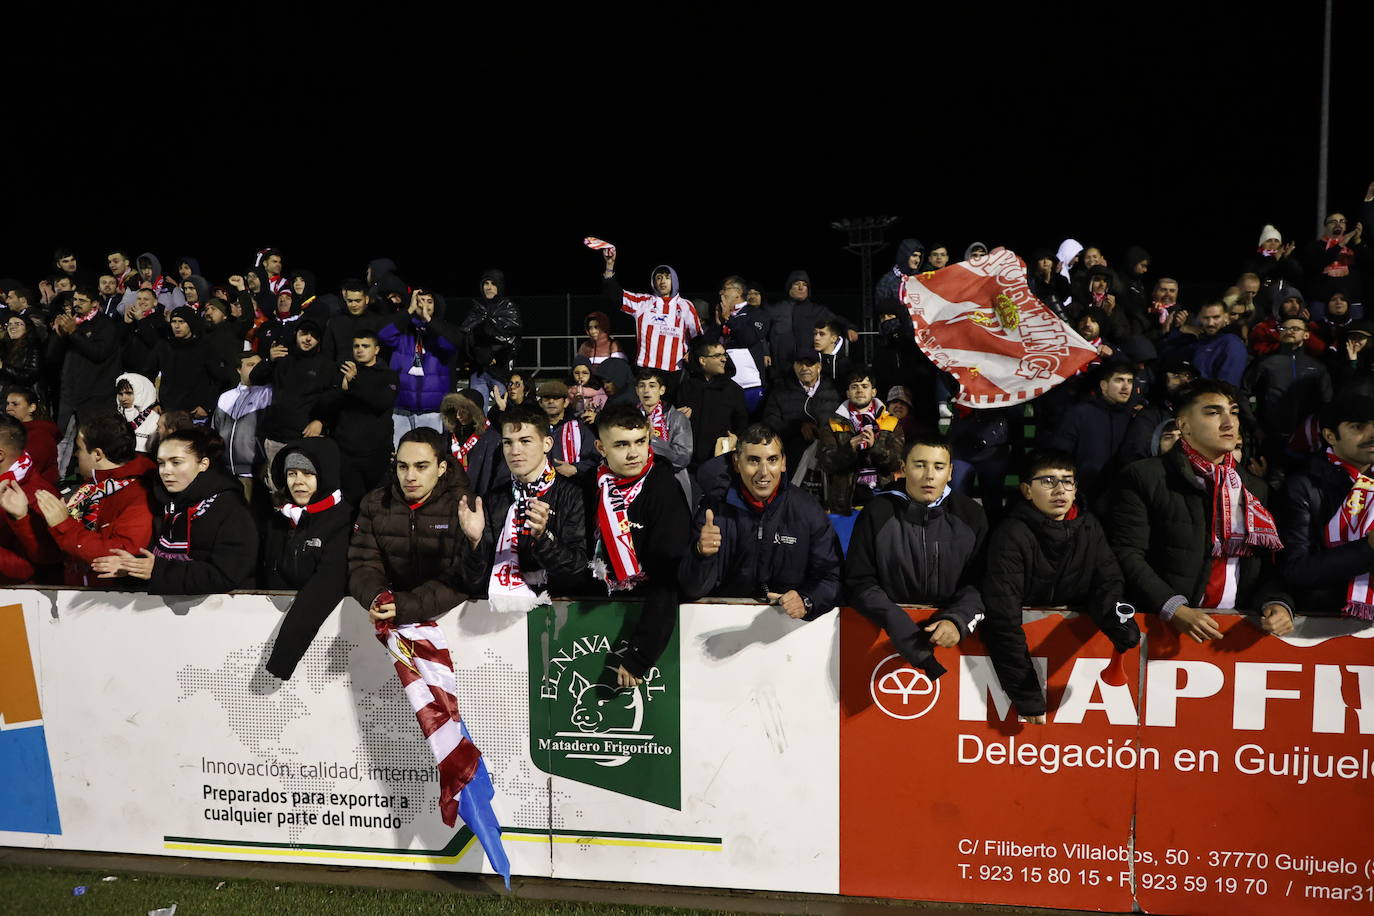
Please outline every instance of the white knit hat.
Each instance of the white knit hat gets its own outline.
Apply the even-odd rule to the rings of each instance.
[[[1271,240],[1282,242],[1282,236],[1274,226],[1266,224],[1263,228],[1258,244],[1263,245],[1266,241]]]

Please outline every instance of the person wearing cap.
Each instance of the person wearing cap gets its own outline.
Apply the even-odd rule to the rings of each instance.
[[[1107,530],[1126,583],[1126,600],[1141,612],[1156,613],[1177,630],[1200,643],[1223,638],[1211,614],[1214,610],[1259,611],[1263,631],[1281,635],[1292,631],[1292,600],[1286,595],[1270,558],[1284,547],[1265,501],[1269,492],[1264,481],[1239,465],[1234,454],[1240,441],[1241,419],[1236,389],[1223,382],[1201,378],[1174,394],[1180,439],[1167,453],[1130,464],[1117,478]]]
[[[323,623],[347,593],[348,553],[354,509],[345,501],[341,488],[339,447],[330,438],[301,438],[285,445],[273,461],[271,473],[278,491],[287,494],[287,501],[274,513],[266,533],[259,582],[265,589],[293,589],[297,592],[276,634],[265,669],[280,679],[289,679]]]
[[[842,556],[838,537],[823,508],[810,494],[787,481],[787,466],[780,436],[764,424],[752,424],[744,430],[734,454],[717,459],[730,462],[731,471],[727,486],[703,499],[692,522],[691,548],[683,555],[679,568],[679,582],[685,601],[704,596],[746,598],[777,605],[780,611],[795,619],[812,620],[833,610],[839,599]]]
[[[550,461],[557,474],[566,478],[594,471],[601,461],[595,447],[596,434],[592,427],[579,417],[569,411],[568,387],[557,378],[540,381],[536,389],[536,397],[539,408],[544,412],[551,429],[552,446],[550,452]]]
[[[1292,590],[1300,613],[1326,615],[1345,614],[1368,622],[1374,619],[1374,491],[1374,398],[1360,394],[1344,394],[1323,407],[1318,417],[1324,450],[1309,457],[1303,470],[1286,476],[1278,509],[1279,528],[1285,547],[1279,558],[1281,572]]]
[[[822,378],[820,353],[807,346],[788,357],[792,372],[771,388],[763,413],[763,423],[781,434],[788,466],[795,473],[799,470],[804,452],[816,441],[820,427],[839,406],[840,397],[834,386]]]
[[[1271,467],[1282,458],[1285,444],[1301,424],[1333,397],[1331,378],[1323,362],[1305,349],[1310,336],[1309,323],[1302,315],[1286,315],[1279,323],[1280,345],[1278,351],[1255,362],[1246,374],[1246,392],[1256,400],[1255,412],[1266,439],[1264,450]]]
[[[1101,511],[1106,488],[1107,472],[1118,465],[1118,455],[1137,405],[1133,404],[1135,373],[1132,364],[1120,359],[1104,363],[1096,373],[1094,389],[1082,400],[1067,410],[1050,440],[1050,448],[1069,454],[1075,461],[1078,503],[1086,510]]]
[[[311,318],[300,318],[291,323],[294,329],[293,346],[280,341],[273,344],[266,359],[251,370],[250,381],[252,385],[271,385],[272,401],[266,412],[260,433],[268,467],[284,444],[306,435],[317,401],[333,380],[334,375],[320,348],[320,328]],[[270,474],[266,480],[269,490],[276,492]]]
[[[205,339],[200,315],[190,305],[174,308],[167,322],[171,335],[157,344],[152,353],[152,358],[141,373],[150,379],[157,379],[160,374],[159,399],[163,410],[186,410],[194,419],[203,421],[209,417],[221,392],[236,383],[237,366],[227,365],[221,353]]]

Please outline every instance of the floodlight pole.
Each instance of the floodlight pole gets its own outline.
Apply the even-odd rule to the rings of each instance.
[[[874,307],[873,254],[886,244],[883,239],[884,229],[898,221],[896,217],[881,216],[852,219],[844,219],[832,222],[831,227],[847,234],[848,241],[844,249],[860,257],[861,285],[862,330],[871,331],[875,329],[873,311]],[[873,354],[873,338],[867,335],[864,339],[864,361],[871,365]]]
[[[1328,194],[1329,130],[1331,56],[1331,43],[1333,8],[1332,0],[1326,0],[1322,64],[1322,84],[1317,197],[1317,233],[1320,238],[1324,233],[1324,222],[1327,211]]]

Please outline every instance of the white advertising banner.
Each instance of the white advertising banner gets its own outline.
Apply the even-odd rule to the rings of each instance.
[[[327,621],[290,682],[279,682],[262,668],[289,597],[246,595],[180,599],[116,593],[17,589],[0,594],[0,639],[10,640],[0,664],[0,836],[2,845],[235,859],[490,872],[480,846],[460,821],[456,831],[439,820],[437,770],[387,654],[362,609],[348,600]],[[500,614],[472,601],[442,619],[456,665],[458,706],[492,776],[503,843],[515,875],[834,893],[839,891],[839,663],[837,614],[808,624],[788,619],[775,607],[731,604],[683,606],[678,635],[640,688],[619,691],[604,682],[603,657],[638,608],[629,603],[561,603],[526,614]]]

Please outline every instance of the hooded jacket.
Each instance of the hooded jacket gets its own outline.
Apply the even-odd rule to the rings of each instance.
[[[192,334],[186,338],[169,337],[158,344],[147,368],[149,377],[162,376],[160,399],[164,410],[184,410],[191,414],[199,408],[206,417],[213,411],[219,394],[237,382],[237,366],[230,367],[224,363],[221,354],[203,337],[203,327],[199,315],[188,305],[174,310],[172,317],[186,321]]]
[[[679,567],[679,582],[684,600],[692,601],[703,596],[745,598],[767,603],[769,592],[781,594],[794,589],[811,604],[805,619],[812,620],[834,609],[839,599],[842,556],[838,536],[820,504],[803,490],[793,486],[784,475],[773,498],[760,512],[748,505],[742,495],[742,481],[733,474],[727,490],[709,501],[704,498],[692,521],[691,535]],[[704,558],[695,550],[708,508],[713,512],[713,523],[720,528],[721,544],[718,553]]]
[[[1062,521],[1051,520],[1026,500],[1019,500],[989,539],[985,576],[980,585],[986,616],[979,631],[1003,687],[1021,717],[1045,714],[1045,699],[1027,648],[1022,622],[1022,608],[1065,605],[1092,618],[1120,652],[1137,645],[1141,635],[1133,620],[1124,624],[1116,612],[1125,589],[1120,568],[1097,518],[1087,511]]]
[[[116,378],[116,389],[119,382],[128,381],[133,391],[133,406],[129,408],[119,408],[119,412],[130,424],[135,434],[137,451],[147,453],[149,440],[156,433],[160,414],[158,410],[152,408],[160,403],[157,391],[151,380],[141,374],[125,372]],[[114,404],[118,405],[118,396],[116,392]]]
[[[395,599],[397,625],[434,620],[468,599],[461,569],[468,546],[459,524],[458,501],[471,495],[466,473],[449,456],[439,456],[447,461],[447,470],[424,503],[411,508],[394,473],[387,484],[364,498],[348,549],[349,593],[365,608],[370,608],[381,593],[390,589]]]
[[[894,266],[877,280],[874,303],[885,303],[890,304],[899,302],[900,284],[905,277],[913,276],[926,270],[924,259],[926,247],[919,239],[903,239],[898,247]],[[916,252],[922,253],[921,266],[914,270],[908,266],[908,259]]]
[[[159,479],[154,486],[154,495],[162,514],[149,548],[156,556],[151,578],[145,582],[131,578],[122,579],[125,589],[160,594],[197,596],[226,593],[235,589],[251,587],[260,546],[257,527],[243,499],[240,484],[213,464],[198,474],[183,491],[169,494]]]
[[[347,594],[348,566],[347,562],[353,510],[340,496],[338,502],[317,512],[305,511],[295,523],[281,511],[274,513],[269,523],[262,560],[260,582],[265,589],[293,589],[297,592],[277,634],[265,669],[281,679],[289,679],[326,618]],[[324,503],[340,490],[339,447],[331,440],[323,437],[302,438],[285,445],[274,458],[270,473],[279,492],[289,493],[284,461],[293,453],[303,454],[316,469],[317,482],[312,504]]]
[[[160,259],[151,252],[144,252],[134,260],[134,272],[130,277],[123,296],[117,308],[121,315],[135,300],[143,278],[136,267],[139,262],[146,259],[151,263],[153,289],[159,305],[168,312],[175,308],[186,305],[185,297],[177,282],[170,277],[164,276]]]
[[[499,427],[490,423],[480,411],[480,406],[473,405],[472,415],[479,418],[478,423],[487,423],[476,444],[466,453],[466,465],[458,458],[457,447],[461,435],[459,428],[459,403],[468,399],[461,392],[445,395],[440,407],[441,420],[447,434],[448,453],[445,457],[452,464],[463,466],[471,492],[479,496],[485,496],[491,488],[507,486],[509,481],[509,470],[504,460]],[[466,435],[470,436],[477,427],[473,427]]]
[[[51,529],[54,540],[65,555],[63,581],[68,585],[102,587],[105,583],[97,579],[90,565],[92,560],[109,555],[117,548],[136,555],[152,541],[154,523],[148,481],[155,473],[155,464],[145,454],[136,454],[131,460],[116,468],[95,473],[93,480],[80,487],[67,502],[70,511],[81,512],[86,505],[91,507],[85,522],[74,516],[65,519]]]
[[[678,274],[670,265],[659,264],[650,272],[650,290],[654,289],[653,279],[664,271],[670,276],[670,290],[666,296],[660,296],[656,292],[638,293],[624,291],[615,275],[603,279],[603,293],[617,303],[621,312],[634,317],[636,328],[636,363],[640,366],[675,373],[686,354],[690,341],[702,333],[703,324],[693,302],[681,296]]]
[[[924,626],[947,619],[957,627],[962,637],[972,633],[984,614],[983,601],[975,583],[981,582],[988,528],[983,509],[971,499],[948,489],[938,504],[924,505],[911,500],[903,488],[877,492],[856,520],[845,561],[845,581],[851,606],[885,630],[897,651],[914,666],[922,668],[933,680],[946,670],[935,658]],[[934,604],[936,611],[918,624],[898,604]]]
[[[478,296],[472,300],[471,308],[459,327],[461,347],[460,356],[475,372],[494,370],[501,374],[510,373],[519,347],[522,321],[519,307],[506,296],[505,279],[503,271],[492,269],[483,273],[479,283]],[[492,300],[485,298],[481,287],[489,279],[498,289]]]

